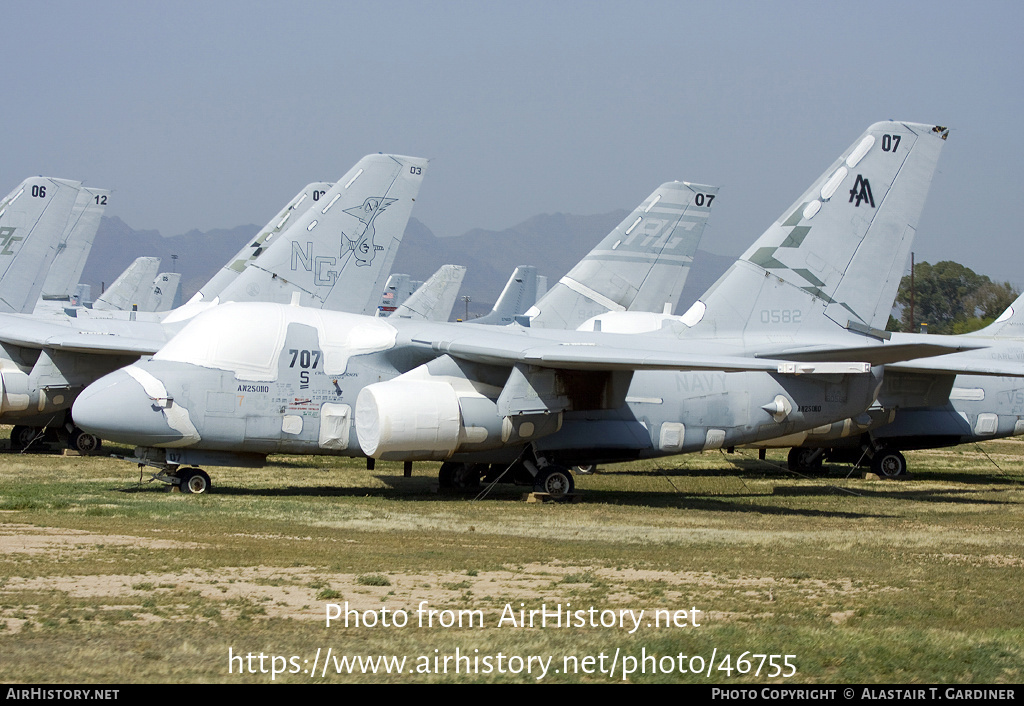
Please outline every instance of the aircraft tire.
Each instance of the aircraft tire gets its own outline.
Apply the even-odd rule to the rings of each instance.
[[[209,475],[201,469],[195,468],[189,468],[177,473],[180,480],[180,492],[184,494],[206,494],[212,487]]]
[[[574,482],[572,474],[568,469],[560,466],[546,466],[537,476],[535,480],[534,491],[540,493],[545,493],[556,499],[560,499],[574,492]]]
[[[16,425],[11,429],[10,440],[10,449],[19,451],[28,448],[36,439],[39,434],[39,430],[32,427],[21,425]]]
[[[871,462],[872,471],[878,475],[885,478],[893,478],[907,474],[907,463],[905,458],[902,453],[894,449],[883,449],[876,452]]]
[[[457,464],[453,477],[453,487],[459,490],[468,491],[477,489],[480,485],[481,475],[481,470],[486,469],[486,465],[476,464]]]
[[[820,451],[816,449],[798,447],[792,447],[787,458],[787,463],[789,470],[796,472],[810,474],[817,474],[822,472],[823,467],[824,453],[821,453],[814,457],[815,452]]]
[[[582,464],[574,467],[573,472],[578,474],[585,475],[590,475],[596,473],[598,469],[596,464]]]
[[[438,473],[438,480],[439,488],[446,489],[454,488],[454,480],[455,468],[458,464],[451,462],[445,462],[441,464]]]
[[[70,436],[68,442],[68,447],[82,454],[86,455],[98,452],[102,446],[102,442],[100,438],[81,430],[76,430]]]

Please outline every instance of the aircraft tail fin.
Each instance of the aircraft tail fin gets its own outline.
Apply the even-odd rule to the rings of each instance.
[[[1022,293],[1006,310],[989,325],[977,331],[971,332],[964,335],[979,337],[985,336],[1009,339],[1024,339],[1024,293]]]
[[[152,286],[161,263],[160,257],[140,257],[135,260],[123,271],[109,288],[94,301],[92,309],[101,310],[131,311],[134,305],[140,311],[144,311],[150,299]]]
[[[298,220],[311,209],[316,206],[333,186],[331,182],[315,182],[307,185],[259,231],[254,238],[246,242],[242,249],[225,264],[199,291],[194,299],[207,302],[218,296],[227,285],[232,281],[269,246],[272,240]]]
[[[181,273],[168,273],[164,272],[157,275],[150,288],[150,295],[144,309],[140,307],[140,310],[159,313],[168,311],[177,306],[179,301]]]
[[[248,262],[244,271],[221,292],[221,300],[291,303],[293,293],[299,294],[299,303],[304,306],[365,314],[373,314],[404,232],[427,165],[426,159],[376,153],[363,158],[308,211],[295,221],[256,258]]]
[[[83,186],[79,189],[75,204],[60,239],[55,257],[48,270],[42,291],[42,299],[69,301],[80,281],[84,266],[92,247],[103,214],[110,198],[111,191]]]
[[[411,276],[405,273],[391,273],[387,279],[375,316],[388,316],[392,313],[423,283],[412,281]]]
[[[558,281],[528,312],[531,327],[573,329],[592,317],[611,311],[663,312],[666,307],[675,308],[718,189],[712,186],[682,182],[669,182],[659,187],[565,276]]]
[[[541,277],[537,275],[536,266],[518,266],[512,274],[501,293],[491,312],[484,316],[473,320],[473,323],[496,325],[507,325],[512,323],[516,316],[522,315],[540,299],[537,295]]]
[[[397,318],[406,318],[437,321],[448,321],[466,272],[466,267],[455,265],[444,265],[436,272],[395,310],[390,316]]]
[[[939,156],[949,130],[943,127],[901,122],[881,122],[870,126],[683,316],[683,322],[707,336],[738,336],[748,333],[785,339],[804,331],[854,330],[883,337],[885,328]]]
[[[24,181],[0,202],[0,311],[12,313],[28,313],[34,309],[41,295],[48,269],[56,256],[61,238],[79,195],[80,182],[43,177],[34,177]]]

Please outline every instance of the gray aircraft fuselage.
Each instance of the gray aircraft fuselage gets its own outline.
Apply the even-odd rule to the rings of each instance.
[[[676,371],[664,370],[581,372],[575,378],[562,372],[559,392],[570,399],[564,412],[501,415],[497,401],[510,378],[509,366],[460,361],[414,343],[422,338],[445,338],[444,326],[462,330],[474,325],[381,320],[324,311],[318,318],[323,327],[309,325],[309,314],[296,307],[273,307],[283,318],[238,316],[239,311],[209,312],[203,325],[182,333],[161,354],[104,377],[79,398],[73,410],[79,425],[107,439],[147,447],[162,447],[174,463],[218,463],[206,451],[248,454],[294,453],[368,456],[357,432],[357,399],[365,387],[401,377],[433,383],[439,396],[450,394],[459,408],[457,431],[434,430],[432,400],[402,399],[403,414],[418,404],[425,404],[423,434],[450,435],[431,448],[413,449],[382,446],[375,458],[503,462],[514,459],[527,443],[566,463],[645,458],[733,446],[806,430],[860,413],[872,403],[881,381],[879,370],[861,374],[799,375],[760,372]],[[208,329],[236,325],[245,341],[273,341],[283,321],[288,335],[274,347],[205,353],[201,350]],[[551,332],[547,338],[590,344],[632,339],[612,334]],[[679,346],[670,336],[648,342],[653,349]],[[272,305],[249,305],[249,313],[266,314]]]

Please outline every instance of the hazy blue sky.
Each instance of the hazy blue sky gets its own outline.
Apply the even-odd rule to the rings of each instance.
[[[433,159],[414,214],[438,235],[457,235],[473,227],[503,229],[540,212],[591,214],[632,207],[664,180],[677,179],[718,184],[722,188],[702,246],[715,252],[737,254],[756,238],[869,123],[889,117],[952,127],[915,245],[919,260],[955,259],[998,279],[1024,284],[1021,226],[1024,208],[1017,168],[1024,164],[1024,2],[315,2],[299,3],[207,0],[203,2],[49,2],[3,5],[6,107],[0,114],[5,140],[0,193],[33,173],[75,179],[116,192],[109,213],[137,229],[158,229],[165,235],[266,221],[308,180],[338,178],[363,154],[384,150]]]

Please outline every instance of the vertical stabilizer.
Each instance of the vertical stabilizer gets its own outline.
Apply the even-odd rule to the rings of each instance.
[[[328,182],[315,182],[307,185],[269,222],[233,257],[205,284],[192,299],[207,302],[220,294],[222,290],[242,272],[248,264],[261,255],[275,237],[285,230],[320,202],[333,185]]]
[[[378,307],[377,316],[388,316],[396,310],[422,283],[418,282],[413,282],[410,275],[405,273],[392,273],[387,280]]]
[[[42,299],[47,300],[69,301],[79,282],[87,259],[92,247],[103,214],[110,198],[111,191],[86,187],[81,187],[70,216],[66,224],[57,248],[57,252],[47,274],[42,291]]]
[[[663,312],[667,305],[671,311],[677,303],[717,192],[717,187],[683,182],[668,182],[657,189],[565,276],[558,281],[526,314],[531,317],[530,327],[573,329],[592,317],[611,311]]]
[[[948,132],[945,127],[901,122],[879,122],[865,131],[763,235],[754,243],[682,318],[699,335],[731,337],[749,333],[786,340],[800,333],[846,330],[880,331],[885,328],[939,156]]]
[[[28,313],[34,309],[41,295],[47,272],[57,253],[59,243],[79,194],[80,182],[42,177],[34,177],[24,181],[0,203],[0,311],[15,313]]]
[[[426,159],[384,154],[366,156],[312,207],[270,243],[257,258],[248,262],[243,272],[221,292],[221,301],[253,301],[291,303],[293,293],[298,293],[300,305],[369,315],[374,311],[404,232],[427,165]]]
[[[466,267],[455,265],[444,265],[399,306],[390,316],[397,318],[406,318],[437,321],[448,321],[466,272]]]
[[[473,323],[496,325],[507,325],[512,323],[516,316],[522,315],[538,301],[537,293],[540,285],[536,267],[523,265],[516,268],[506,284],[492,310],[489,314],[473,320]]]
[[[144,307],[139,310],[159,313],[168,311],[177,306],[179,301],[181,273],[171,272],[158,274],[152,284],[149,298]]]
[[[964,335],[980,337],[988,336],[1007,339],[1024,339],[1024,294],[1021,294],[994,322],[982,329]]]
[[[160,257],[139,257],[121,273],[111,286],[93,302],[93,309],[104,311],[131,311],[134,305],[140,311],[145,311],[151,296],[153,283],[161,263]]]

